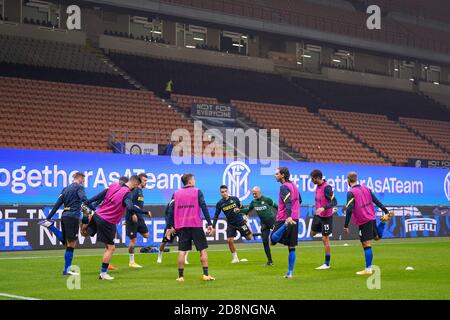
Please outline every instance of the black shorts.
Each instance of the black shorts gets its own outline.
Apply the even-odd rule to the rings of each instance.
[[[278,243],[280,243],[290,247],[294,247],[298,245],[298,224],[299,220],[293,220],[297,223],[289,225],[288,225],[287,229],[284,234],[283,236]],[[281,221],[276,221],[273,231],[274,232],[276,232],[280,227],[284,225],[285,221]],[[273,245],[277,243],[272,242]]]
[[[327,217],[321,217],[317,215],[313,216],[313,221],[311,226],[311,230],[317,233],[321,233],[323,236],[327,236],[331,234],[332,232],[333,216]]]
[[[198,252],[205,249],[209,247],[208,246],[206,236],[204,231],[202,227],[196,228],[192,227],[188,227],[177,230],[178,235],[179,239],[178,250],[181,251],[188,251],[192,250],[192,243],[193,241],[195,246]]]
[[[142,235],[148,233],[148,228],[143,217],[139,215],[138,216],[138,220],[136,223],[131,220],[131,218],[126,220],[126,234],[129,239],[134,239],[136,238],[138,233]]]
[[[251,234],[252,233],[251,230],[248,225],[244,222],[241,225],[237,226],[228,223],[226,232],[227,236],[227,238],[235,238],[237,235],[237,231],[239,231],[239,232],[243,238],[244,238]]]
[[[78,218],[72,217],[64,216],[61,218],[62,236],[63,234],[64,244],[68,241],[73,241],[78,239],[79,230],[79,226],[80,222]]]
[[[164,230],[162,242],[165,243],[171,243],[169,244],[173,243],[174,239],[178,236],[176,232],[170,236],[170,239],[167,239],[166,235],[165,237],[167,230],[167,226]]]
[[[116,234],[116,225],[106,221],[98,215],[94,214],[91,220],[88,225],[88,233],[92,238],[97,233],[97,241],[105,243],[105,244],[114,245],[114,241]]]
[[[376,226],[376,220],[372,220],[360,226],[359,227],[359,233],[360,241],[363,242],[371,240],[372,240],[379,235],[378,234]]]

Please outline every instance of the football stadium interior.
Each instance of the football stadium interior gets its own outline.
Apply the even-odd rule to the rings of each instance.
[[[218,279],[204,296],[204,285],[193,281],[176,293],[176,255],[167,255],[167,266],[144,266],[140,276],[126,268],[127,250],[121,247],[111,263],[119,265],[115,290],[110,297],[101,291],[104,283],[94,282],[102,247],[90,247],[80,254],[77,263],[92,270],[83,274],[82,288],[93,292],[67,290],[64,280],[54,280],[62,246],[46,251],[24,246],[21,252],[11,252],[13,239],[6,240],[2,235],[10,226],[6,211],[11,206],[52,206],[61,188],[52,189],[50,200],[32,200],[45,186],[0,198],[0,274],[7,269],[13,277],[0,277],[0,299],[31,297],[46,299],[134,299],[133,294],[139,299],[324,299],[418,299],[425,298],[450,299],[448,239],[441,236],[450,236],[450,67],[450,2],[446,0],[133,0],[126,1],[107,0],[0,0],[0,161],[7,158],[12,167],[21,167],[13,161],[24,152],[51,151],[73,163],[80,154],[96,153],[89,159],[107,162],[114,157],[158,157],[151,165],[166,166],[177,143],[172,137],[175,130],[208,136],[209,129],[279,130],[279,158],[305,167],[309,163],[345,166],[345,175],[353,165],[375,167],[403,180],[403,194],[408,194],[406,186],[413,170],[438,170],[445,179],[443,193],[441,180],[437,181],[441,202],[430,197],[414,203],[413,195],[405,202],[394,203],[383,197],[388,205],[414,205],[432,206],[429,212],[440,212],[437,222],[439,230],[427,230],[437,238],[391,239],[379,246],[379,263],[385,262],[382,291],[366,290],[365,281],[351,286],[345,270],[363,261],[357,235],[337,244],[334,253],[342,267],[334,274],[319,275],[333,287],[326,294],[313,285],[314,271],[307,271],[322,254],[322,243],[300,244],[299,264],[299,282],[290,282],[285,289],[276,288],[287,250],[276,246],[273,259],[279,258],[277,273],[264,269],[253,278],[246,277],[264,261],[260,243],[238,244],[250,261],[238,271],[228,266],[229,254],[226,242],[217,244],[217,250],[210,253],[211,271]],[[231,117],[199,117],[204,105],[211,107],[223,106],[232,109]],[[212,141],[191,140],[192,156],[201,157]],[[231,150],[215,149],[211,154],[214,158],[237,159],[239,152],[235,145]],[[134,291],[143,278],[147,281],[159,281],[166,284],[153,291],[144,288]],[[0,193],[9,186],[14,174],[6,174],[0,162]],[[45,290],[34,276],[33,268],[51,271],[44,276],[49,285]],[[23,168],[31,168],[33,161],[40,161],[41,153],[24,153]],[[379,27],[370,28],[370,18],[378,12],[367,10],[372,4],[379,7]],[[403,270],[410,264],[423,273],[418,280]],[[237,271],[242,274],[235,287],[229,288],[223,282],[234,281]],[[164,200],[145,203],[163,207],[172,194],[164,195]],[[242,290],[248,286],[252,288],[249,296]],[[198,264],[196,255],[192,254],[192,265]],[[218,182],[213,197],[219,198]],[[263,282],[274,288],[270,294]],[[186,272],[197,280],[195,271]],[[339,206],[347,200],[344,192]],[[404,255],[409,262],[398,262]],[[194,125],[203,120],[200,129]],[[428,169],[416,169],[426,164]]]

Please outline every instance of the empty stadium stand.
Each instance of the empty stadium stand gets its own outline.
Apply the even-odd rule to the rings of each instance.
[[[280,137],[290,146],[307,157],[309,161],[343,163],[357,163],[379,165],[390,165],[384,159],[350,138],[321,119],[315,114],[308,112],[306,108],[292,106],[265,104],[233,100],[232,104],[236,106],[239,110],[242,113],[262,127],[267,128],[280,129]]]
[[[0,77],[0,89],[2,93],[0,107],[0,116],[2,127],[0,134],[0,147],[57,150],[87,151],[96,152],[111,152],[108,141],[111,130],[121,130],[124,134],[116,137],[121,142],[126,137],[130,142],[137,138],[141,142],[166,144],[170,143],[170,133],[177,128],[184,128],[193,133],[193,125],[165,104],[151,92],[147,91],[130,90],[33,80],[4,77]]]
[[[428,120],[408,118],[404,118],[400,118],[400,122],[419,134],[423,136],[442,147],[450,154],[450,122],[439,121],[433,120]]]
[[[0,34],[0,46],[2,49],[0,52],[0,62],[40,66],[45,67],[62,68],[72,70],[85,71],[103,73],[116,73],[93,52],[86,47],[69,43],[49,41],[23,37],[18,37]]]
[[[33,66],[20,64],[8,63],[0,63],[0,76],[15,77],[39,80],[90,85],[111,87],[129,89],[135,89],[135,87],[122,77],[118,75],[107,73],[103,73],[83,71],[71,70],[58,68]]]
[[[129,83],[112,67],[102,59],[98,52],[85,46],[67,43],[13,36],[0,34],[0,75],[12,77],[22,77],[31,79],[75,83],[106,86],[121,88],[133,89],[134,87]]]
[[[326,81],[302,78],[293,78],[294,82],[322,100],[321,107],[331,109],[387,115],[391,119],[396,119],[400,116],[430,119],[450,120],[450,113],[447,108],[425,95],[406,91],[402,91],[383,88],[379,88]]]
[[[149,89],[155,92],[161,92],[166,82],[171,79],[174,83],[174,92],[185,95],[198,96],[207,96],[216,98],[221,102],[228,102],[232,99],[281,104],[306,106],[310,107],[317,106],[317,101],[314,97],[300,89],[282,76],[274,74],[256,72],[181,62],[170,60],[164,60],[132,55],[110,52],[108,55],[116,64]]]
[[[397,123],[388,119],[387,117],[381,114],[371,114],[329,110],[321,109],[319,113],[331,121],[371,147],[377,150],[393,161],[398,165],[406,165],[409,159],[427,159],[446,160],[450,156],[433,145],[427,142],[405,128],[403,128]]]

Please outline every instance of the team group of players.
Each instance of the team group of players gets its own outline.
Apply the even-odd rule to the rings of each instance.
[[[268,197],[263,196],[260,187],[253,187],[252,192],[254,198],[248,207],[244,208],[238,198],[230,195],[226,185],[220,186],[221,199],[217,204],[212,222],[202,191],[195,187],[195,176],[188,173],[181,177],[183,187],[175,192],[166,209],[166,227],[158,255],[158,263],[162,263],[162,254],[167,243],[178,237],[178,282],[184,282],[184,270],[187,259],[188,252],[192,250],[192,242],[200,253],[200,259],[203,270],[202,280],[207,281],[216,280],[209,273],[208,267],[207,240],[206,236],[214,236],[219,215],[223,212],[227,220],[227,241],[232,257],[232,263],[240,263],[234,243],[238,231],[247,241],[261,235],[268,266],[274,265],[269,245],[282,244],[288,247],[288,270],[284,277],[292,278],[296,259],[296,247],[298,243],[298,224],[302,200],[297,187],[290,179],[290,173],[287,167],[279,167],[275,173],[275,179],[280,185],[278,204]],[[110,262],[115,249],[116,226],[121,222],[125,212],[126,233],[129,240],[129,266],[133,268],[142,268],[133,260],[137,233],[141,234],[144,238],[148,238],[148,229],[143,216],[152,216],[151,211],[145,211],[143,190],[147,182],[147,176],[143,174],[120,178],[118,182],[113,184],[89,200],[86,196],[84,188],[85,177],[82,172],[74,173],[72,184],[63,189],[55,205],[45,220],[38,223],[43,226],[49,228],[66,247],[63,275],[76,275],[71,269],[74,251],[80,230],[83,236],[97,236],[97,240],[105,244],[99,280],[111,280],[115,279],[106,272],[112,268]],[[348,234],[350,218],[359,228],[359,235],[364,252],[367,267],[357,275],[372,275],[372,255],[371,240],[379,240],[382,236],[385,225],[393,216],[374,195],[369,188],[358,184],[357,174],[351,171],[347,177],[350,190],[347,195],[346,215],[344,229]],[[311,236],[321,233],[325,251],[325,263],[316,269],[325,270],[330,268],[331,255],[330,236],[332,232],[333,215],[336,211],[337,202],[332,187],[324,180],[321,170],[313,170],[310,175],[312,182],[316,185],[315,198],[315,213],[311,228]],[[249,213],[254,210],[262,222],[260,233],[253,233],[247,222]],[[57,229],[52,217],[63,204],[64,206],[61,221],[61,230]],[[377,225],[374,204],[378,206],[384,214]],[[205,234],[201,212],[207,223],[207,230]]]

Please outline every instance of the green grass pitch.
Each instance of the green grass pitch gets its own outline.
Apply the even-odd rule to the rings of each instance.
[[[189,255],[190,265],[186,266],[184,283],[177,283],[176,252],[165,253],[163,264],[156,264],[157,254],[136,254],[136,262],[144,265],[143,269],[129,269],[127,249],[117,249],[111,262],[120,269],[109,273],[116,278],[112,282],[97,280],[101,261],[102,249],[80,249],[75,252],[74,264],[81,268],[80,290],[69,290],[66,284],[67,278],[61,275],[63,263],[63,251],[0,252],[0,299],[12,299],[4,295],[12,295],[44,299],[201,299],[338,299],[450,299],[450,238],[388,239],[374,243],[374,264],[381,268],[381,289],[368,290],[366,278],[354,274],[364,267],[363,251],[358,241],[332,241],[332,269],[319,271],[313,269],[323,263],[323,250],[321,242],[300,242],[297,251],[297,260],[293,279],[282,278],[287,268],[287,249],[279,245],[272,247],[275,267],[264,267],[265,255],[261,244],[238,244],[239,259],[245,258],[249,261],[231,265],[231,256],[226,245],[211,245],[209,249],[210,273],[217,278],[215,282],[202,282],[200,278],[202,274],[197,251]],[[405,271],[406,266],[412,266],[415,271]]]

